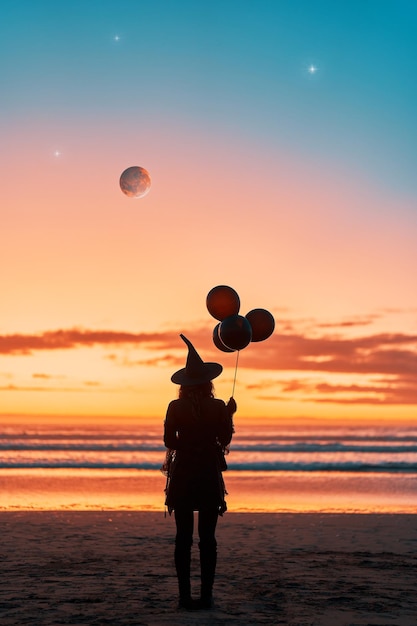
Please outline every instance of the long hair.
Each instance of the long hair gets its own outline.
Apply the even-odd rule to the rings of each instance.
[[[207,382],[196,385],[181,385],[179,389],[179,399],[190,397],[198,396],[202,398],[207,397],[214,398],[214,386],[211,380]]]
[[[181,385],[179,391],[179,398],[182,399],[186,398],[191,401],[193,417],[198,421],[200,418],[200,403],[203,398],[214,398],[214,387],[212,381],[210,381],[197,385]]]

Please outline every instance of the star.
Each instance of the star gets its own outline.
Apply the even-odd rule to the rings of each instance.
[[[57,158],[61,156],[62,153],[58,150],[55,150],[54,152],[54,156]]]
[[[317,72],[318,68],[316,66],[312,65],[310,65],[308,69],[308,72],[313,75],[314,74]]]
[[[114,39],[115,43],[116,42],[120,41],[120,37],[119,35],[115,35],[113,39]]]

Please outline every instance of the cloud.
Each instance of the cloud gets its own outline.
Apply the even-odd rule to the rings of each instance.
[[[167,342],[174,345],[174,340],[178,345],[178,333],[173,332],[157,333],[134,333],[115,331],[95,331],[74,328],[74,329],[49,331],[33,335],[17,334],[0,336],[0,354],[19,355],[30,355],[36,351],[47,350],[66,350],[81,347],[91,347],[99,345],[115,345],[128,344],[137,346],[152,344],[156,347],[166,347]]]
[[[119,365],[126,367],[131,367],[144,366],[148,367],[171,366],[177,366],[184,363],[184,357],[175,357],[174,355],[168,354],[163,355],[146,359],[130,359],[126,356],[120,357],[117,355],[111,354],[104,357],[110,360]]]
[[[332,394],[337,394],[337,404],[357,404],[380,405],[412,405],[417,404],[417,389],[414,383],[410,385],[405,384],[401,381],[390,381],[389,384],[380,386],[362,385],[340,385],[322,384],[317,386],[318,394],[314,402],[324,403],[335,402],[334,396],[332,399]],[[340,397],[340,393],[344,394],[344,397]]]
[[[400,333],[373,334],[355,338],[347,338],[340,334],[333,335],[310,336],[306,333],[276,332],[267,341],[251,344],[244,350],[239,363],[239,367],[260,370],[283,371],[403,375],[417,376],[417,336]],[[76,329],[64,330],[49,331],[36,335],[13,334],[0,336],[0,354],[15,355],[30,355],[38,351],[71,350],[83,347],[110,346],[125,346],[146,348],[149,352],[162,351],[166,353],[140,360],[121,359],[115,352],[109,354],[106,358],[123,363],[128,366],[137,365],[157,366],[162,363],[173,364],[184,363],[186,348],[179,339],[179,333],[174,331],[145,333],[133,333],[107,330],[99,331]],[[207,328],[197,328],[191,334],[191,339],[205,360],[221,358],[221,354],[215,347]],[[169,350],[182,350],[178,356],[171,354]],[[46,374],[34,374],[34,377],[46,377]]]
[[[270,376],[263,381],[252,384],[247,388],[261,392],[259,398],[284,400],[289,397],[304,395],[306,401],[325,402],[380,404],[417,404],[417,335],[404,333],[370,333],[355,337],[345,336],[359,320],[345,321],[341,324],[329,327],[311,324],[297,331],[296,324],[283,323],[267,341],[251,344],[243,350],[239,360],[239,368],[269,372]],[[39,351],[74,350],[84,347],[113,347],[112,351],[105,357],[121,367],[139,367],[182,366],[185,362],[187,350],[176,331],[134,333],[106,330],[98,331],[74,328],[73,329],[49,331],[35,335],[16,334],[0,336],[0,354],[15,355],[31,355]],[[221,361],[224,355],[213,345],[210,328],[202,325],[185,332],[205,361]],[[358,378],[354,383],[334,384],[332,378],[334,374]],[[136,359],[125,350],[141,348],[150,355]],[[295,376],[291,380],[275,381],[273,374],[294,372]],[[48,374],[37,373],[32,377],[47,380]],[[16,389],[11,385],[3,387],[3,391]],[[270,395],[263,394],[269,389],[277,392]],[[123,347],[123,353],[119,352],[118,347]],[[93,388],[91,382],[84,385]]]
[[[340,336],[332,336],[310,337],[298,334],[282,334],[276,333],[263,344],[251,344],[240,360],[240,366],[258,370],[327,372],[332,373],[390,374],[417,374],[417,336],[402,334],[380,334],[364,337],[347,339]]]
[[[271,373],[294,372],[295,377],[275,380],[272,376],[248,385],[248,389],[258,393],[258,400],[281,401],[296,399],[305,402],[374,405],[417,405],[417,335],[402,333],[381,333],[369,334],[359,337],[348,338],[340,332],[330,334],[326,332],[317,335],[318,325],[314,334],[307,332],[276,333],[264,344],[250,346],[240,360],[240,367],[247,367],[258,371],[267,370]]]
[[[77,392],[88,392],[89,390],[84,388],[76,387],[57,387],[51,386],[47,387],[43,386],[37,386],[19,385],[11,384],[4,386],[0,386],[0,391],[19,392]]]
[[[360,316],[346,320],[338,322],[327,322],[315,324],[317,328],[328,329],[338,329],[351,328],[361,326],[367,326],[372,324],[382,316],[375,314],[374,315]]]
[[[35,379],[48,380],[55,380],[67,378],[63,375],[52,375],[44,373],[33,373],[31,377]]]
[[[263,400],[288,401],[297,398],[304,402],[371,405],[412,405],[417,404],[417,389],[415,377],[393,377],[383,378],[378,377],[374,379],[366,380],[362,383],[332,383],[324,380],[319,381],[309,378],[294,378],[286,381],[268,379],[252,385],[247,385],[246,388],[254,391],[263,392],[269,389],[275,389],[275,394],[258,393],[257,398]]]

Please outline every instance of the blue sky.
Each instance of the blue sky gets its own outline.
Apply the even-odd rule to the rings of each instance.
[[[70,2],[25,1],[5,3],[2,39],[3,83],[7,87],[3,104],[14,121],[50,117],[62,120],[80,117],[80,122],[92,117],[135,118],[146,115],[153,124],[156,117],[191,121],[215,130],[251,137],[265,147],[279,145],[282,150],[301,150],[315,160],[345,163],[354,172],[371,177],[380,185],[415,195],[417,76],[417,3],[402,1],[293,1],[149,2],[115,1]],[[317,67],[315,75],[305,75],[311,63]]]

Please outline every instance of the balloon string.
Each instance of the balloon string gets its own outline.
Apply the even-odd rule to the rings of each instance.
[[[233,383],[232,396],[231,396],[233,399],[235,387],[236,382],[237,370],[238,366],[239,354],[240,351],[238,350],[237,352],[235,370],[234,379]]]

